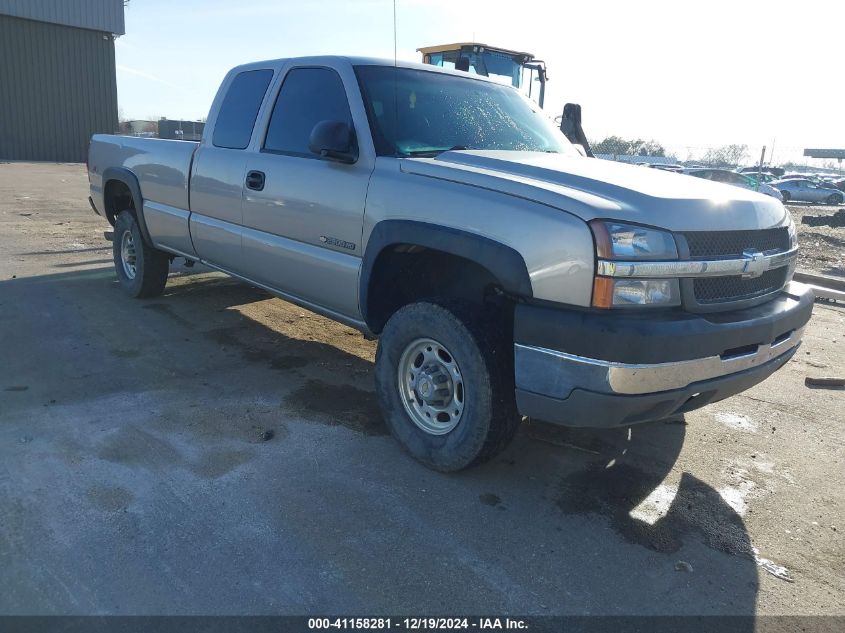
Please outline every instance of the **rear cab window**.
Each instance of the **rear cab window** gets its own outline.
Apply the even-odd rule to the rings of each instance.
[[[249,144],[259,109],[273,76],[273,69],[262,69],[242,72],[235,76],[228,89],[216,119],[212,140],[213,146],[231,149],[245,149]]]

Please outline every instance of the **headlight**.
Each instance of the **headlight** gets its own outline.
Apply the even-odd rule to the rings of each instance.
[[[613,289],[613,305],[638,305],[671,304],[677,299],[677,280],[626,280],[622,279],[615,282]]]
[[[796,226],[793,219],[790,216],[790,221],[788,226],[788,230],[790,249],[791,250],[798,246],[797,233]]]
[[[797,230],[796,225],[790,216],[790,221],[788,226],[788,230],[790,249],[791,250],[798,247]],[[797,264],[798,261],[796,256],[791,262],[788,267],[786,281],[787,284],[792,281]]]
[[[656,229],[614,222],[602,221],[592,221],[590,225],[596,241],[597,257],[605,259],[630,260],[635,259],[662,260],[672,260],[678,258],[678,252],[674,238],[671,233]]]
[[[597,258],[607,260],[640,260],[657,261],[678,259],[678,251],[673,235],[668,232],[651,228],[609,221],[594,221],[590,223],[595,240]],[[630,279],[596,276],[594,282],[592,306],[602,308],[647,307],[668,307],[677,306],[681,304],[679,279]]]
[[[599,308],[652,307],[671,307],[681,305],[679,279],[631,279],[602,277],[596,276],[594,282],[592,305]]]

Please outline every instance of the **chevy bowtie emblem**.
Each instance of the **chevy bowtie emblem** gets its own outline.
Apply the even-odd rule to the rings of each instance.
[[[743,252],[743,257],[746,261],[742,276],[748,278],[756,278],[760,276],[769,269],[769,262],[765,255],[759,251],[747,250]]]

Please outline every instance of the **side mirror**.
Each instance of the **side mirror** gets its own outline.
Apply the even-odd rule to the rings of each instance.
[[[564,107],[561,119],[560,129],[571,143],[582,146],[588,158],[593,156],[589,143],[584,133],[581,122],[581,105],[568,102]]]
[[[320,121],[314,127],[309,138],[309,148],[311,152],[325,159],[346,163],[354,163],[358,157],[353,131],[348,123],[337,121]]]

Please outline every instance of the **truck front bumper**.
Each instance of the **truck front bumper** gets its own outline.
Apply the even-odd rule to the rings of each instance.
[[[663,419],[716,402],[754,386],[785,364],[799,348],[804,327],[811,316],[814,296],[806,286],[793,282],[775,299],[759,306],[735,312],[702,314],[678,313],[651,314],[575,311],[519,304],[515,316],[515,374],[517,407],[523,415],[550,422],[579,427],[610,427]]]

